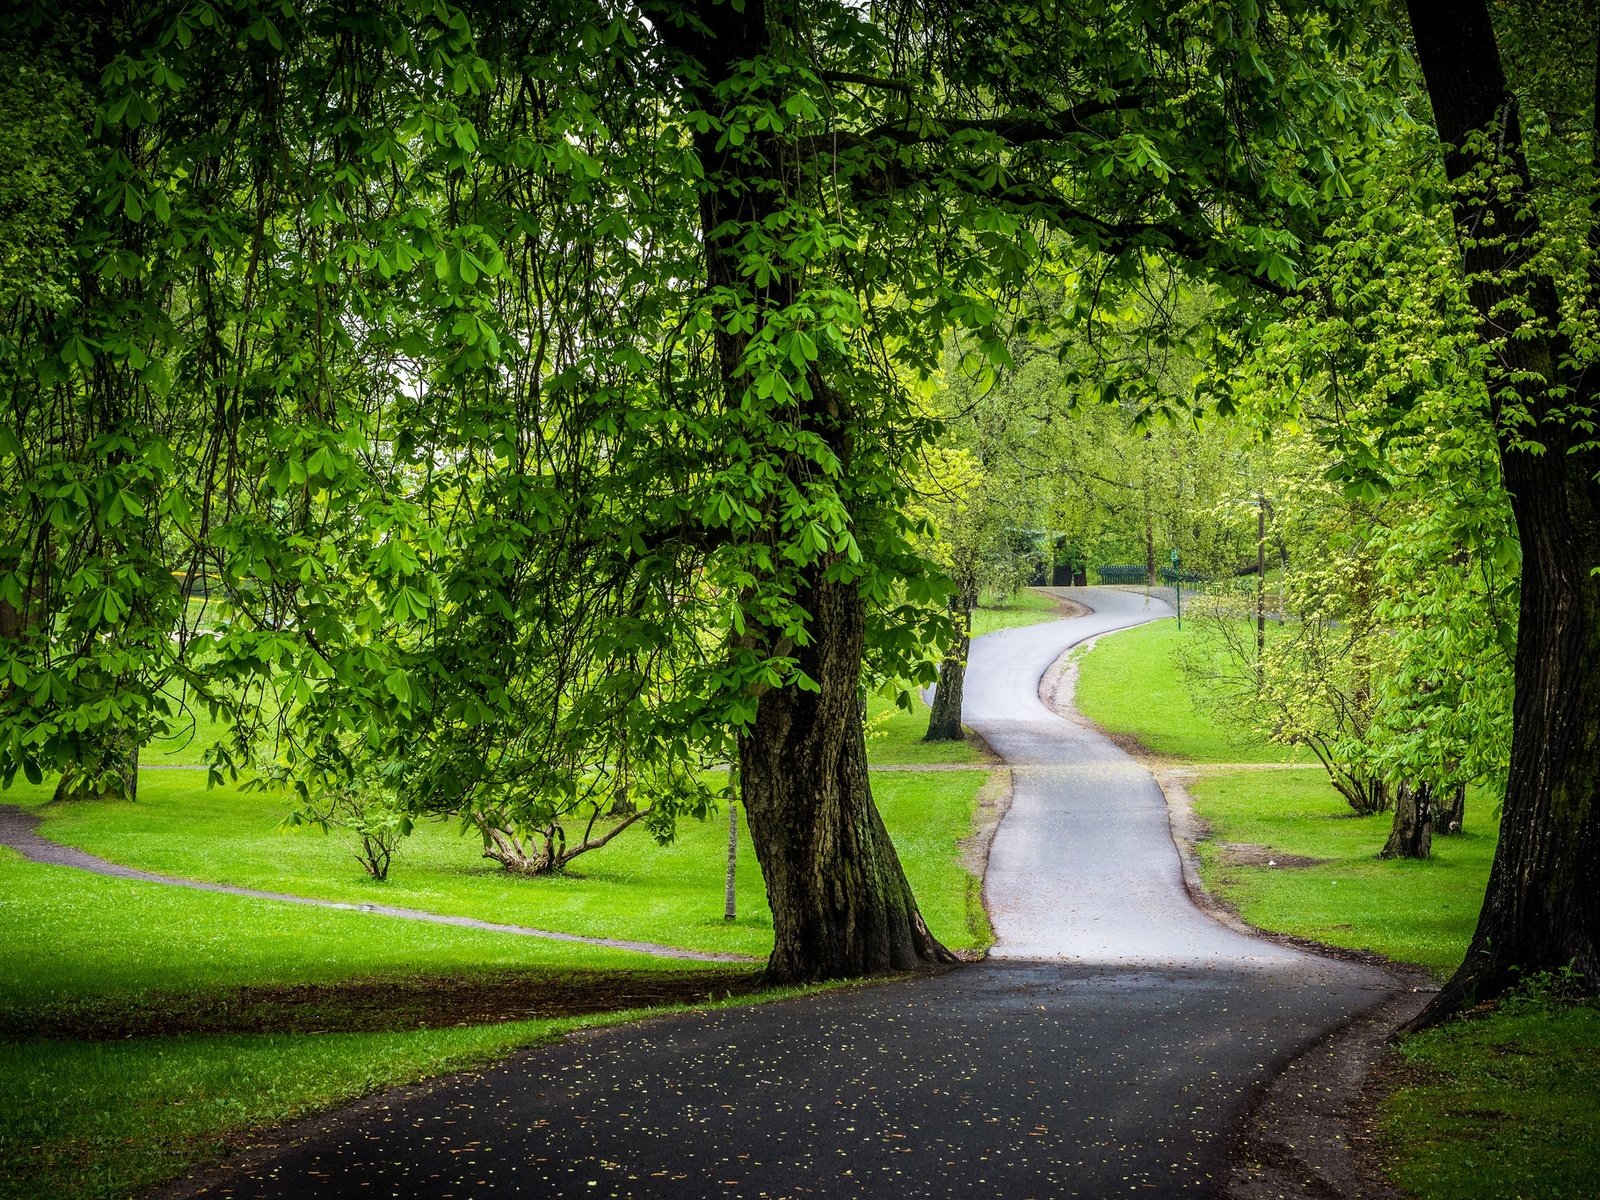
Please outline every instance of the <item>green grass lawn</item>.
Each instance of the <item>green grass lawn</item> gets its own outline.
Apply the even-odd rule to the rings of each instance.
[[[1250,741],[1226,727],[1196,701],[1179,666],[1179,653],[1198,644],[1198,630],[1192,621],[1180,631],[1175,620],[1163,619],[1099,639],[1090,651],[1080,656],[1077,701],[1079,709],[1107,731],[1133,736],[1157,755],[1182,761],[1201,763],[1303,761],[1289,748]]]
[[[304,1115],[376,1090],[489,1060],[580,1026],[628,1018],[623,1014],[391,1032],[145,1036],[111,1042],[42,1038],[26,1031],[239,1003],[236,990],[383,981],[386,987],[432,978],[488,980],[506,972],[693,973],[695,965],[616,950],[181,889],[32,864],[0,849],[0,1029],[14,1031],[0,1050],[10,1101],[0,1117],[0,1197],[123,1196],[218,1155],[244,1130]],[[658,848],[641,829],[580,860],[564,875],[536,881],[510,877],[451,824],[427,824],[405,842],[386,883],[370,881],[337,835],[281,831],[282,796],[206,786],[204,772],[167,768],[197,764],[223,729],[203,713],[144,751],[139,800],[48,803],[54,784],[13,786],[0,799],[41,813],[45,835],[110,860],[173,875],[345,902],[388,904],[570,932],[764,956],[771,946],[771,921],[749,837],[741,827],[737,923],[722,921],[726,819],[682,822],[674,844]],[[907,713],[877,700],[869,748],[873,763],[975,766],[931,773],[874,772],[874,793],[930,928],[952,949],[978,949],[991,939],[977,880],[960,864],[957,843],[970,832],[978,791],[988,776],[985,756],[973,743],[923,745],[928,710],[919,702]],[[1055,617],[1055,601],[1028,591],[979,616],[982,631]]]
[[[141,766],[190,766],[204,763],[206,750],[227,735],[227,722],[212,718],[206,706],[195,698],[189,696],[187,704],[181,701],[173,697],[174,714],[169,723],[167,736],[155,739],[141,753]]]
[[[1390,814],[1356,817],[1320,771],[1254,771],[1202,777],[1189,786],[1197,812],[1213,830],[1213,836],[1198,847],[1207,888],[1229,900],[1251,924],[1337,946],[1373,951],[1399,961],[1421,964],[1443,979],[1460,963],[1479,911],[1499,829],[1485,802],[1470,800],[1463,835],[1435,838],[1429,860],[1380,861],[1376,856],[1389,834]],[[1278,854],[1325,860],[1308,867],[1229,866],[1224,842],[1268,846]]]
[[[642,1013],[622,1012],[589,1017],[526,1021],[399,1033],[162,1037],[103,1042],[32,1040],[0,1044],[0,1075],[7,1083],[7,1102],[0,1110],[0,1199],[121,1198],[224,1155],[244,1131],[289,1121],[391,1087],[494,1061],[515,1049],[553,1040],[572,1030],[630,1020]]]
[[[1600,1195],[1600,1009],[1594,1003],[1504,1002],[1491,1016],[1472,1017],[1406,1040],[1398,1050],[1404,1084],[1383,1103],[1380,1114],[1381,1152],[1395,1181],[1414,1196],[1442,1200],[1514,1197],[1520,1200],[1569,1200]]]
[[[867,750],[869,762],[874,766],[925,765],[971,765],[979,768],[993,761],[970,734],[967,741],[944,741],[929,743],[922,740],[927,731],[930,713],[928,705],[915,695],[910,710],[899,708],[893,700],[876,696],[868,699]]]
[[[1023,588],[1014,593],[1002,596],[987,592],[980,596],[979,606],[972,612],[971,635],[977,637],[1003,629],[1056,620],[1062,617],[1062,608],[1058,601],[1046,593],[1033,588]]]
[[[1271,769],[1203,774],[1190,787],[1197,813],[1211,829],[1199,846],[1204,884],[1257,926],[1423,965],[1442,979],[1459,964],[1476,922],[1498,832],[1491,800],[1469,794],[1464,835],[1434,838],[1432,859],[1382,862],[1375,857],[1389,833],[1389,814],[1357,818],[1320,771]],[[1562,1198],[1600,1194],[1600,1013],[1593,1005],[1540,1001],[1508,1003],[1402,1043],[1400,1083],[1380,1109],[1381,1152],[1390,1177],[1420,1200],[1477,1200],[1481,1198]],[[1174,761],[1198,763],[1271,761],[1282,753],[1236,746],[1195,708],[1174,659],[1190,632],[1165,621],[1103,638],[1080,662],[1079,707],[1104,727],[1132,736]],[[1299,856],[1322,861],[1303,866],[1232,866],[1226,843],[1270,848],[1270,857]]]
[[[1380,861],[1376,857],[1388,835],[1389,814],[1356,817],[1319,770],[1252,770],[1201,776],[1190,787],[1196,810],[1213,834],[1198,846],[1206,887],[1230,902],[1254,925],[1349,948],[1370,950],[1447,975],[1461,961],[1479,909],[1498,830],[1489,802],[1471,797],[1463,836],[1435,838],[1433,859],[1425,861]],[[1283,747],[1241,744],[1214,723],[1193,697],[1178,665],[1178,655],[1195,644],[1193,625],[1179,632],[1173,620],[1163,620],[1101,638],[1080,661],[1077,698],[1080,709],[1104,728],[1127,735],[1177,763],[1276,763],[1291,760]],[[1225,842],[1267,847],[1278,854],[1325,860],[1311,867],[1228,866]]]
[[[462,837],[455,822],[423,824],[403,845],[384,884],[366,877],[338,834],[279,830],[285,801],[275,794],[205,786],[203,773],[148,771],[142,778],[138,803],[93,800],[48,805],[51,784],[13,786],[2,798],[40,811],[46,836],[119,863],[183,877],[347,902],[388,904],[591,936],[638,939],[697,949],[764,956],[771,948],[771,921],[758,868],[743,822],[737,878],[739,921],[723,921],[726,819],[680,821],[677,840],[662,848],[638,827],[602,849],[575,860],[568,873],[538,879],[517,878],[483,857],[475,835]],[[955,843],[967,835],[984,771],[955,771],[933,774],[875,773],[873,787],[886,823],[896,840],[908,875],[932,922],[946,892],[958,899],[946,912],[964,914],[968,875],[955,861]],[[938,927],[953,946],[972,947],[981,934],[967,930],[965,920]]]
[[[0,1025],[13,1026],[28,1012],[65,1006],[87,1006],[238,986],[327,982],[362,976],[459,973],[514,968],[682,969],[684,964],[617,950],[182,889],[25,862],[13,851],[0,849]]]
[[[107,1010],[201,1008],[235,988],[441,975],[468,977],[510,970],[693,971],[697,966],[614,950],[186,890],[29,863],[0,848],[0,1027],[0,1077],[7,1081],[7,1102],[0,1110],[0,1197],[120,1196],[216,1155],[238,1131],[288,1119],[376,1090],[496,1057],[510,1049],[621,1015],[386,1033],[145,1037],[114,1041],[81,1041],[11,1035],[38,1020],[84,1019]]]
[[[0,1074],[7,1080],[8,1102],[0,1111],[0,1196],[8,1200],[51,1197],[121,1197],[180,1174],[190,1165],[224,1155],[236,1131],[286,1121],[379,1089],[494,1058],[520,1045],[563,1032],[565,1022],[532,1022],[419,1033],[260,1037],[156,1038],[114,1042],[0,1042]]]

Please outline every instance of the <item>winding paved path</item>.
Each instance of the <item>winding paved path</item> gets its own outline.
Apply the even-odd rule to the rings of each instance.
[[[989,961],[932,978],[837,991],[785,1003],[658,1019],[520,1053],[501,1066],[338,1113],[302,1140],[244,1162],[188,1194],[243,1196],[834,1197],[1156,1197],[1213,1195],[1225,1166],[1226,1138],[1254,1088],[1314,1038],[1389,995],[1395,982],[1381,973],[1238,935],[1198,913],[1186,897],[1161,795],[1146,771],[1103,738],[1050,712],[1037,700],[1038,679],[1066,647],[1086,637],[1164,615],[1164,606],[1121,591],[1080,591],[1093,615],[993,634],[974,643],[965,716],[1015,768],[1015,801],[994,842],[986,885],[999,941]]]

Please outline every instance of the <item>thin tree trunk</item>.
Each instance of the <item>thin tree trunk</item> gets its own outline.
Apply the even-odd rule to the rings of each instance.
[[[1148,479],[1146,478],[1143,500],[1143,513],[1147,584],[1150,588],[1159,584],[1155,545],[1153,519],[1148,492]]]
[[[1574,967],[1593,989],[1600,989],[1600,596],[1600,488],[1595,481],[1600,459],[1565,414],[1592,411],[1596,400],[1595,367],[1584,374],[1567,366],[1575,357],[1559,327],[1561,308],[1553,279],[1528,271],[1528,247],[1540,235],[1517,111],[1506,82],[1487,4],[1409,0],[1414,33],[1451,181],[1458,184],[1487,168],[1507,184],[1458,190],[1455,211],[1470,297],[1500,372],[1490,389],[1502,411],[1507,389],[1515,388],[1516,422],[1497,410],[1502,469],[1521,540],[1523,560],[1510,765],[1499,841],[1478,926],[1462,966],[1414,1024],[1424,1027],[1511,986],[1528,973]]]
[[[730,772],[730,797],[728,807],[728,839],[725,875],[724,920],[731,923],[737,919],[737,896],[736,881],[738,838],[738,820],[739,772],[736,765]]]
[[[1430,856],[1434,819],[1434,792],[1429,784],[1404,782],[1395,792],[1394,817],[1389,838],[1379,855],[1381,859],[1405,858],[1422,859]]]
[[[1436,798],[1436,834],[1443,836],[1457,835],[1464,831],[1465,785],[1456,785],[1447,794]]]
[[[1266,534],[1265,521],[1266,511],[1264,498],[1258,495],[1258,538],[1256,570],[1256,649],[1255,672],[1257,692],[1263,687],[1263,681],[1266,629],[1265,601],[1266,585],[1265,581],[1266,567]]]
[[[803,600],[812,617],[812,643],[801,651],[801,667],[821,690],[773,689],[760,698],[755,723],[741,740],[740,764],[748,826],[764,876],[773,917],[775,945],[767,968],[770,979],[793,982],[898,971],[955,958],[928,932],[870,792],[863,730],[856,705],[863,636],[863,601],[851,585],[818,580]]]
[[[971,615],[976,599],[976,584],[963,579],[958,584],[957,594],[951,605],[951,614],[957,629],[957,635],[941,663],[927,731],[923,739],[927,742],[958,741],[964,738],[962,719],[965,674],[970,648]]]

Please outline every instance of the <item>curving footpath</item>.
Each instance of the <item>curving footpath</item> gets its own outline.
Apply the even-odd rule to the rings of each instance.
[[[1068,646],[1098,634],[1168,614],[1161,602],[1109,589],[1076,591],[1092,615],[998,633],[973,643],[964,716],[1014,768],[1015,796],[992,847],[985,884],[998,941],[988,961],[934,977],[835,991],[777,1004],[663,1018],[525,1051],[495,1068],[380,1097],[329,1117],[168,1194],[232,1196],[849,1197],[1167,1197],[1215,1195],[1225,1174],[1227,1139],[1254,1090],[1300,1050],[1393,993],[1397,981],[1369,968],[1312,956],[1236,933],[1202,915],[1186,897],[1160,791],[1143,768],[1100,735],[1054,714],[1038,700],[1039,679]]]

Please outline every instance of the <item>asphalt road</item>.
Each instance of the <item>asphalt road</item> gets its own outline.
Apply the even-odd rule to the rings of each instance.
[[[239,1164],[190,1195],[264,1197],[973,1197],[1014,1198],[1211,1196],[1224,1176],[1227,1139],[1253,1089],[1308,1042],[1389,994],[1395,983],[1382,973],[1244,937],[1204,917],[1186,898],[1160,792],[1145,771],[1106,739],[1049,711],[1037,699],[1038,679],[1066,647],[1086,637],[1167,614],[1164,604],[1117,590],[1081,590],[1093,616],[996,633],[973,644],[964,715],[1016,769],[1015,801],[994,842],[985,886],[999,941],[989,961],[928,979],[849,989],[772,1005],[658,1019],[524,1052],[503,1065],[414,1093],[385,1097],[334,1117],[304,1140]]]

